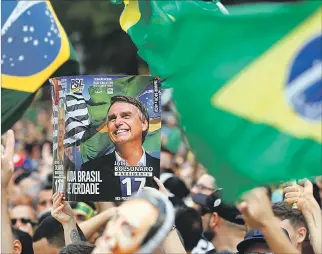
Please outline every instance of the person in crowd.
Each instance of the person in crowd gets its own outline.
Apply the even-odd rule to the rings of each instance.
[[[78,225],[79,225],[83,222],[90,220],[92,218],[94,218],[97,213],[96,212],[96,207],[94,203],[92,202],[74,202],[76,203],[70,206],[73,208],[73,209],[75,220]],[[94,243],[99,236],[99,234],[98,229],[97,231],[92,234],[92,235],[87,237],[87,238],[90,243]],[[91,224],[91,228],[93,225],[94,224]]]
[[[96,208],[94,203],[92,202],[76,202],[73,204],[71,204],[71,206],[73,210],[76,222],[78,224],[87,220],[95,216],[95,212]]]
[[[31,172],[33,173],[26,172],[18,173],[18,171],[16,176],[15,174],[14,183],[15,187],[18,187],[20,191],[18,194],[19,195],[19,199],[22,197],[24,197],[30,201],[27,203],[23,203],[17,202],[16,205],[23,204],[28,205],[32,205],[34,199],[38,194],[42,187],[43,183],[41,179],[39,179],[38,174],[37,172]]]
[[[34,204],[36,209],[37,217],[39,218],[44,214],[49,211],[50,211],[53,205],[52,200],[52,196],[53,192],[52,187],[50,184],[43,186],[38,195],[39,196],[36,196],[34,200]]]
[[[31,167],[29,168],[25,168],[25,170],[30,171],[28,172],[35,171],[38,169],[40,156],[41,155],[40,150],[40,144],[37,142],[31,142],[33,143],[29,143],[25,144],[26,158],[27,161],[29,161]]]
[[[14,229],[12,230],[16,232],[15,234],[14,232],[14,236],[16,233],[18,237],[22,247],[21,254],[32,254],[34,253],[33,248],[32,238],[29,234],[18,229]],[[15,245],[14,243],[14,247],[15,249]]]
[[[161,146],[160,159],[160,170],[161,174],[164,173],[174,173],[173,166],[174,158],[175,154],[173,153],[168,149],[164,146]]]
[[[242,254],[251,253],[271,253],[271,249],[267,243],[263,234],[260,230],[253,229],[247,231],[244,240],[242,241],[237,245],[238,253]],[[288,237],[288,234],[286,230],[285,229],[285,233]]]
[[[151,253],[160,247],[161,243],[164,241],[163,247],[166,253],[168,249],[185,253],[177,234],[171,235],[175,229],[172,229],[174,220],[174,210],[166,195],[167,191],[158,179],[155,179],[158,185],[161,186],[163,194],[159,191],[147,187],[140,191],[131,199],[123,203],[120,207],[113,209],[113,216],[110,217],[103,233],[95,243],[95,248],[93,253],[132,253],[136,252],[145,253]],[[63,194],[59,193],[55,193],[53,197],[54,203],[52,214],[63,226],[65,234],[65,240],[66,244],[79,242],[80,238],[75,227],[75,219],[71,208],[68,202],[63,201]]]
[[[160,180],[167,190],[168,190],[169,194],[169,198],[175,208],[184,207],[186,206],[183,200],[188,196],[190,192],[186,185],[185,184],[181,179],[170,172],[162,172],[160,176]]]
[[[37,220],[35,211],[34,210],[31,206],[23,205],[18,205],[11,209],[10,213],[10,217],[12,225],[14,228],[19,229],[27,233],[31,236],[33,235],[34,228],[37,224]]]
[[[195,247],[196,247],[201,237],[203,229],[202,226],[202,222],[200,214],[195,209],[188,207],[181,207],[183,208],[179,208],[176,212],[175,220],[175,224],[183,240],[185,249],[188,254],[190,254],[194,248]]]
[[[216,182],[214,177],[210,175],[205,173],[200,176],[197,181],[192,187],[190,190],[190,196],[186,201],[187,205],[196,209],[200,211],[201,209],[200,205],[194,202],[193,201],[193,197],[200,194],[207,196],[212,194],[217,188]]]
[[[201,212],[201,206],[195,202],[193,202],[194,197],[197,195],[206,195],[203,197],[210,195],[215,191],[216,187],[215,178],[212,176],[208,174],[202,174],[197,181],[192,187],[190,191],[190,196],[186,201],[187,205],[192,207],[197,210]],[[211,242],[211,235],[213,235],[206,232],[202,233],[205,237],[201,238],[197,246],[193,251],[193,253],[200,252],[200,253],[204,253],[213,249],[215,248]],[[207,230],[207,220],[203,219],[203,230]]]
[[[39,225],[35,231],[33,238],[33,247],[35,253],[58,253],[60,249],[61,249],[66,245],[64,231],[64,226],[53,217],[49,216],[43,220]],[[80,240],[86,241],[86,239],[80,228],[75,223],[75,228]]]
[[[212,194],[214,191],[216,187],[215,178],[212,176],[208,174],[202,174],[197,181],[192,187],[190,191],[190,195],[186,200],[187,205],[192,207],[198,211],[201,212],[201,206],[193,201],[194,197],[200,195],[205,195],[204,197]],[[215,248],[211,242],[211,235],[213,235],[208,233],[209,232],[205,232],[202,234],[206,237],[201,238],[195,249],[194,248],[192,252],[197,254],[198,253],[204,253],[213,249]],[[207,225],[206,220],[203,219],[203,230],[207,229]]]
[[[267,189],[263,188],[256,188],[252,190],[245,193],[241,198],[241,202],[237,206],[238,210],[241,212],[246,223],[248,228],[251,229],[260,230],[246,236],[252,238],[260,235],[260,233],[264,237],[266,246],[260,246],[262,250],[255,249],[254,251],[266,253],[268,252],[277,253],[292,253],[296,254],[300,253],[292,244],[285,230],[281,228],[279,219],[275,217],[272,208],[271,203],[267,194]],[[246,253],[251,250],[244,250],[240,245],[237,250],[247,251]]]
[[[212,194],[212,192],[216,190],[217,186],[216,187],[216,182],[214,177],[208,174],[203,174],[197,181],[193,186],[191,189],[191,194],[197,194],[202,193],[200,194],[208,195]]]
[[[292,206],[296,204],[297,209],[303,214],[310,236],[310,242],[315,254],[322,253],[322,247],[321,243],[322,235],[322,216],[320,207],[313,194],[313,186],[311,182],[307,179],[302,179],[296,185],[288,186],[284,189],[285,197],[285,202]]]
[[[18,231],[17,229],[13,228],[11,228],[13,239],[13,244],[12,242],[13,248],[13,252],[11,253],[17,254],[21,254],[22,252],[22,248],[23,250],[22,244],[19,238]]]
[[[95,247],[95,245],[91,243],[82,241],[77,241],[79,242],[74,242],[67,245],[63,248],[60,250],[58,254],[91,254]]]
[[[103,209],[98,209],[99,211],[96,215],[82,222],[79,222],[79,225],[86,238],[89,242],[94,243],[97,239],[104,228],[106,224],[113,215],[114,215],[116,207],[112,206],[108,206],[110,207],[106,207]],[[101,203],[96,203],[97,207],[101,206]],[[75,217],[76,222],[78,225],[76,215]]]
[[[304,217],[301,212],[297,209],[295,209],[288,205],[286,202],[285,203],[284,201],[273,204],[272,208],[275,216],[281,220],[280,224],[282,228],[286,229],[290,237],[292,243],[294,247],[296,247],[299,252],[301,252],[303,243],[306,238],[308,232]]]
[[[236,252],[238,250],[236,248],[238,243],[244,238],[246,231],[245,223],[241,217],[240,212],[233,206],[228,205],[223,202],[222,197],[222,189],[218,189],[208,196],[204,194],[199,193],[192,196],[195,203],[199,205],[201,210],[203,225],[204,232],[203,234],[206,239],[213,244],[213,248],[209,250],[199,250],[197,245],[197,249],[192,252],[198,253],[194,251],[203,251],[203,253],[215,253],[223,251],[228,251],[232,253]]]

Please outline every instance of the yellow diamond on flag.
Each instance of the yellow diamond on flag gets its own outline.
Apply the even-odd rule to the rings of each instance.
[[[271,48],[234,78],[212,97],[212,104],[227,111],[256,123],[262,123],[270,125],[282,131],[298,138],[309,138],[322,143],[322,126],[320,118],[322,109],[320,101],[314,102],[314,94],[311,103],[304,100],[303,93],[312,86],[316,87],[314,93],[321,93],[322,62],[318,55],[310,55],[310,51],[314,53],[314,47],[321,45],[321,27],[322,13],[320,9],[285,37]],[[306,38],[306,40],[298,40],[298,38]],[[291,80],[291,75],[296,76]]]

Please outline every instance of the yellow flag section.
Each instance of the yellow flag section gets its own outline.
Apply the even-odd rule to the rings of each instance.
[[[291,63],[299,52],[307,43],[318,36],[321,36],[321,27],[322,13],[321,8],[292,31],[234,78],[228,83],[212,97],[212,105],[256,123],[262,123],[270,125],[281,131],[289,134],[298,138],[307,138],[312,139],[320,143],[322,142],[322,127],[321,120],[315,121],[311,121],[294,111],[288,99],[289,94],[286,90],[286,85]],[[311,69],[300,75],[295,82],[297,82],[296,87],[302,89],[310,83],[315,82],[319,76],[321,83],[322,67],[322,62],[317,62]],[[297,91],[289,92],[293,95]]]
[[[70,58],[70,48],[68,39],[66,34],[55,13],[52,6],[48,0],[46,3],[49,9],[53,16],[59,31],[58,31],[61,37],[61,47],[57,56],[54,61],[49,64],[46,68],[39,72],[35,74],[28,76],[13,76],[1,74],[2,82],[2,88],[6,88],[8,89],[15,90],[32,93],[36,92],[48,79],[56,70]],[[38,21],[41,22],[41,20]]]
[[[141,14],[139,8],[139,4],[138,0],[124,0],[123,2],[125,6],[122,14],[120,18],[120,24],[122,29],[126,32],[140,20],[141,16]]]

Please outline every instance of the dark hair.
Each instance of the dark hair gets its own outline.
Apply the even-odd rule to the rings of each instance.
[[[29,172],[24,171],[15,178],[14,183],[17,185],[23,180],[27,178],[32,174]]]
[[[19,237],[19,241],[20,241],[22,246],[22,250],[21,254],[32,254],[34,253],[33,249],[32,238],[29,234],[18,229],[16,229],[17,233]]]
[[[19,236],[17,232],[17,228],[16,230],[12,225],[11,228],[11,229],[14,241],[15,240],[19,240]]]
[[[46,190],[52,190],[52,186],[50,182],[47,182],[42,186],[41,191]],[[47,180],[51,181],[50,180],[50,175],[49,175]]]
[[[69,244],[59,251],[59,254],[91,254],[93,250],[95,247],[95,245],[91,243],[83,241],[79,241],[81,242],[76,242]]]
[[[293,227],[301,227],[303,226],[308,230],[303,214],[298,210],[291,207],[286,203],[283,201],[275,203],[274,203],[272,207],[274,213],[276,217],[280,218],[282,220],[288,219]]]
[[[24,149],[28,155],[31,155],[32,152],[34,147],[38,146],[40,148],[41,146],[42,145],[37,142],[33,142],[31,143],[27,143],[24,145]]]
[[[45,219],[50,216],[51,216],[51,211],[48,211],[46,212],[39,217],[38,220],[38,224],[39,224]]]
[[[177,197],[181,199],[185,198],[190,192],[190,191],[186,185],[179,177],[175,176],[173,176],[164,181],[164,183],[163,183],[166,189],[167,189],[173,194]]]
[[[36,242],[42,239],[42,238],[46,238],[48,242],[50,245],[58,248],[62,248],[65,246],[64,231],[62,224],[50,215],[50,216],[46,217],[39,225],[35,231],[34,235],[33,236],[33,242]],[[79,234],[82,241],[86,241],[86,239],[83,233],[77,224],[76,226]]]
[[[33,146],[34,145],[30,143],[26,143],[24,146],[24,148],[25,152],[29,155],[31,155]]]
[[[147,130],[142,133],[142,145],[148,132],[149,126],[149,115],[147,110],[143,104],[138,100],[132,97],[117,95],[119,96],[115,96],[111,97],[111,104],[108,110],[108,113],[112,105],[118,102],[123,102],[128,103],[133,105],[139,109],[143,117],[143,118],[140,117],[142,122],[147,121],[148,126]]]
[[[183,239],[185,248],[187,251],[191,251],[198,243],[202,235],[203,228],[202,227],[202,222],[200,214],[194,209],[189,207],[182,207],[184,208],[179,208],[176,213],[175,220],[175,224]]]

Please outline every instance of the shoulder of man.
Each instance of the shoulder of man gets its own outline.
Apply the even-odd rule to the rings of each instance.
[[[81,168],[83,169],[87,169],[95,167],[99,165],[105,165],[110,163],[114,164],[114,163],[116,159],[114,152],[111,153],[100,157],[99,157],[92,159],[83,164],[82,164]]]

